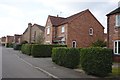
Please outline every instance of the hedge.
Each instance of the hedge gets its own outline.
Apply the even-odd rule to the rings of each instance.
[[[13,48],[13,44],[11,43],[6,43],[6,47],[9,48]]]
[[[81,49],[81,52],[80,61],[82,69],[88,74],[90,74],[98,76],[103,76],[103,77],[108,75],[108,74],[112,72],[112,50],[111,49],[96,47],[92,47],[94,48],[87,48]]]
[[[24,54],[31,55],[31,49],[32,45],[30,44],[23,44],[21,48],[22,53]]]
[[[14,44],[13,47],[14,50],[21,50],[21,46],[23,45],[20,44]]]
[[[75,48],[53,48],[52,53],[52,61],[59,65],[70,68],[75,68],[79,65],[80,59],[80,53],[79,49]]]
[[[55,47],[66,47],[66,45],[43,45],[33,44],[32,46],[31,53],[33,57],[51,57],[52,52],[52,48]]]

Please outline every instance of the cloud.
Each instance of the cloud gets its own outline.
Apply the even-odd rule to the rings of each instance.
[[[119,0],[86,0],[1,0],[0,3],[0,9],[1,7],[0,14],[1,12],[0,19],[1,22],[0,26],[3,26],[0,28],[0,32],[3,32],[0,35],[1,36],[7,35],[10,34],[15,34],[19,33],[22,34],[26,28],[28,23],[30,22],[34,24],[35,23],[39,24],[44,26],[47,19],[48,15],[51,15],[56,16],[57,14],[62,17],[67,17],[82,11],[89,8],[90,10],[97,19],[102,23],[105,28],[106,29],[106,14],[113,10],[117,7],[117,3]],[[104,30],[106,31],[108,30]]]
[[[15,7],[10,5],[0,4],[1,12],[4,13],[5,17],[7,15],[8,16],[17,17],[17,16],[21,17],[25,15],[19,10],[19,9]],[[3,15],[2,14],[2,16],[3,16]]]

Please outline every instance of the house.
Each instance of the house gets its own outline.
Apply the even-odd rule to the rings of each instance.
[[[5,37],[1,37],[1,42],[2,46],[5,46],[6,42],[6,37],[4,36]]]
[[[120,61],[120,4],[119,7],[108,14],[106,15],[107,17],[107,30],[108,34],[107,38],[108,44],[107,42],[107,47],[113,49],[114,53],[116,57],[114,57],[115,60]]]
[[[13,43],[15,43],[20,44],[22,41],[22,35],[16,34],[14,34],[14,39]]]
[[[14,40],[14,36],[11,36],[7,35],[6,38],[5,46],[7,46],[7,44],[12,44]]]
[[[90,47],[92,43],[99,39],[99,40],[103,40],[104,42],[104,28],[101,24],[89,10],[88,9],[73,15],[66,18],[55,16],[53,16],[49,15],[46,22],[45,29],[45,44],[65,44],[69,47]]]
[[[22,37],[22,41],[27,41],[29,43],[36,43],[41,39],[39,38],[43,38],[41,36],[45,37],[44,36],[44,27],[40,25],[36,24],[32,25],[31,23],[28,23],[28,27],[27,28],[23,34]]]

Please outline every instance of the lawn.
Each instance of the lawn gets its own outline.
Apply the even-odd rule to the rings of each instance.
[[[112,70],[112,76],[120,76],[120,67],[113,67]]]

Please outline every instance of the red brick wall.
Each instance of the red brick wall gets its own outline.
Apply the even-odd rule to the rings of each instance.
[[[60,37],[65,37],[66,42],[67,41],[67,30],[68,24],[64,24],[57,27],[57,36]],[[61,30],[62,32],[62,26],[64,26],[64,32],[62,34]],[[66,44],[67,44],[68,43],[66,43]]]
[[[50,44],[52,44],[52,40],[54,31],[54,27],[53,27],[49,18],[48,19],[46,23],[45,30],[45,43],[47,43],[47,41],[50,41]],[[50,34],[47,34],[47,29],[48,25],[50,28]]]
[[[113,61],[116,62],[120,62],[120,55],[114,55],[113,57]]]
[[[109,48],[113,49],[114,41],[115,40],[120,40],[120,28],[115,28],[115,16],[117,15],[112,15],[108,16],[108,20],[107,18],[108,22],[107,25],[108,23],[108,37],[107,35],[108,39],[108,46],[107,44],[108,48]]]
[[[12,36],[7,36],[6,39],[6,43],[12,43],[14,41],[14,37]]]
[[[19,35],[15,34],[14,37],[14,43],[19,43],[19,38],[20,40],[20,44],[21,42],[22,35]]]
[[[93,17],[89,11],[87,11],[87,12],[83,14],[84,15],[78,17],[68,24],[68,37],[67,35],[68,39],[67,41],[68,47],[71,47],[72,45],[72,41],[75,40],[76,40],[77,44],[77,47],[88,47],[93,43],[91,42],[95,42],[97,39],[104,40],[104,29],[97,20]],[[91,37],[89,34],[89,29],[92,28],[93,28],[94,32],[93,30],[93,34]]]
[[[2,37],[1,40],[1,42],[6,42],[6,37]]]

